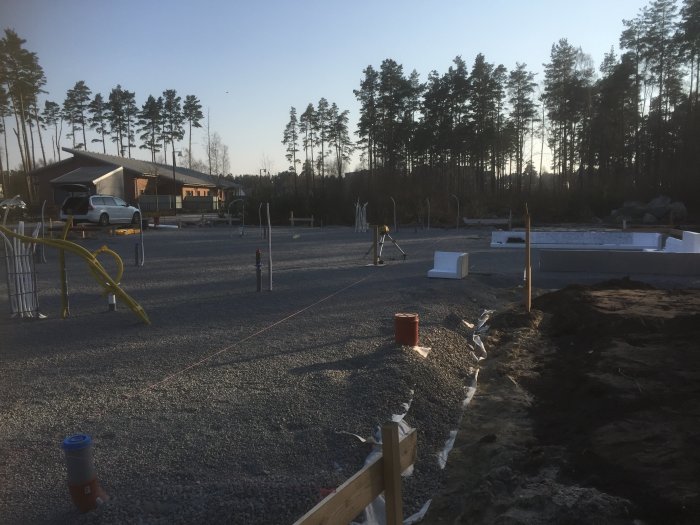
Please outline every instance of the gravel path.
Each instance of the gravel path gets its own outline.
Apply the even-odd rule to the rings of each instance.
[[[466,332],[458,326],[461,319],[475,320],[484,308],[496,308],[519,297],[519,272],[522,256],[511,250],[492,253],[489,231],[401,231],[394,236],[409,256],[404,262],[391,244],[385,245],[385,267],[368,267],[364,257],[372,237],[346,228],[273,229],[273,291],[255,292],[254,249],[268,249],[254,227],[243,237],[226,227],[147,231],[145,266],[134,266],[134,236],[81,239],[79,243],[93,250],[105,244],[120,253],[125,263],[123,288],[143,306],[153,322],[148,327],[122,305],[112,313],[81,260],[68,255],[71,318],[61,321],[57,253],[47,249],[48,264],[37,265],[41,307],[48,318],[37,323],[9,320],[4,277],[0,281],[0,523],[291,523],[319,501],[321,490],[337,486],[361,467],[370,448],[345,432],[368,436],[413,397],[406,421],[418,430],[418,459],[414,475],[404,481],[405,515],[415,511],[440,488],[443,476],[435,458],[460,418],[459,408],[475,365],[466,352]],[[111,500],[96,511],[80,516],[69,501],[60,441],[78,431],[93,436],[98,475]],[[426,279],[434,249],[470,252],[470,277],[461,281]],[[404,310],[420,314],[421,345],[433,347],[427,359],[393,342],[393,314]]]

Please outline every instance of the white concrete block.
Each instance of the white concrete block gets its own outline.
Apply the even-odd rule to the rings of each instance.
[[[434,268],[428,271],[428,277],[433,278],[461,279],[467,276],[468,272],[468,253],[452,252],[446,252],[436,251],[434,254]]]
[[[665,246],[663,251],[673,253],[683,253],[683,241],[669,236],[666,240]]]
[[[683,231],[682,238],[683,252],[688,253],[700,253],[700,233],[693,232],[689,231]]]

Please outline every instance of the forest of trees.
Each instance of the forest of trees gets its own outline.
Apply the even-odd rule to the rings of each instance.
[[[84,80],[77,81],[73,87],[68,89],[62,102],[45,99],[41,102],[46,79],[36,54],[24,48],[25,41],[12,30],[6,28],[4,36],[0,41],[0,132],[3,141],[0,161],[3,188],[17,188],[18,184],[11,184],[10,175],[22,175],[24,179],[20,189],[29,202],[33,202],[32,186],[26,177],[29,172],[52,161],[61,161],[61,146],[113,154],[132,158],[138,149],[147,150],[151,161],[167,162],[177,145],[187,134],[189,147],[181,148],[185,158],[184,165],[211,174],[225,173],[229,167],[228,150],[217,133],[206,129],[205,145],[207,157],[205,162],[196,160],[192,154],[192,128],[201,128],[204,117],[199,99],[193,95],[186,95],[183,101],[174,89],[166,89],[158,96],[149,95],[140,107],[136,104],[136,94],[118,85],[105,97],[100,93],[93,93]],[[11,171],[8,143],[10,131],[16,141],[20,168]]]
[[[630,199],[647,199],[663,194],[684,201],[691,212],[700,204],[700,115],[698,110],[700,75],[700,0],[654,0],[624,23],[617,55],[612,46],[596,71],[591,57],[564,37],[553,44],[540,79],[527,64],[519,63],[510,71],[479,53],[470,65],[458,55],[446,72],[431,71],[423,81],[417,71],[405,72],[403,66],[390,58],[364,69],[354,93],[360,107],[354,142],[348,128],[349,112],[323,98],[300,113],[292,106],[282,137],[289,169],[268,178],[242,177],[252,200],[274,200],[283,217],[292,208],[298,216],[311,214],[336,223],[349,220],[355,200],[368,201],[377,221],[385,220],[390,196],[402,203],[401,221],[414,220],[427,198],[436,210],[448,211],[453,196],[463,203],[464,214],[475,216],[521,209],[526,201],[552,218],[582,219],[603,215]],[[46,81],[36,56],[22,47],[23,41],[9,29],[1,41],[0,130],[7,143],[6,120],[12,118],[25,174],[37,164],[38,156],[45,161],[48,150],[59,156],[62,125],[75,148],[86,147],[86,127],[95,131],[100,150],[107,151],[107,140],[114,143],[117,154],[130,155],[138,137],[153,158],[181,139],[202,121],[201,106],[195,96],[187,96],[183,104],[173,89],[156,98],[150,95],[141,108],[134,103],[134,93],[116,86],[105,101],[99,93],[93,96],[83,80],[76,83],[62,104],[47,101],[41,109],[37,101]],[[360,155],[361,169],[346,177],[352,152]],[[209,137],[208,143],[216,142],[217,158],[227,148]],[[10,163],[6,156],[0,169],[5,177]],[[47,132],[51,146],[44,145],[41,131]]]
[[[386,211],[390,194],[409,204],[411,214],[422,206],[424,198],[433,198],[445,210],[453,194],[466,203],[467,214],[497,213],[520,208],[527,201],[539,203],[552,218],[586,219],[607,213],[627,199],[647,199],[663,194],[685,201],[691,209],[700,203],[700,114],[697,107],[700,78],[700,1],[655,0],[625,23],[620,39],[620,57],[610,48],[596,74],[591,57],[564,38],[553,44],[540,84],[526,64],[517,63],[513,71],[492,63],[479,53],[470,67],[460,55],[446,72],[431,71],[424,83],[416,70],[407,74],[395,60],[385,59],[378,68],[368,65],[354,93],[360,105],[356,145],[347,140],[347,127],[337,126],[344,132],[340,150],[327,152],[339,159],[336,174],[341,172],[346,153],[358,147],[363,163],[363,185],[350,189],[333,186],[337,197],[358,198]],[[308,150],[319,149],[324,131],[328,137],[339,112],[328,112],[326,99],[321,99],[315,109],[311,104],[298,121],[293,107],[284,136],[290,162],[299,162],[299,145],[305,153],[304,172],[312,182],[323,164],[309,162]]]
[[[540,85],[525,64],[518,63],[513,71],[489,62],[482,54],[477,55],[470,69],[459,55],[445,74],[432,71],[422,84],[416,71],[406,74],[401,65],[387,58],[377,69],[368,65],[356,93],[362,108],[357,132],[372,184],[384,192],[402,193],[408,200],[440,192],[443,203],[451,193],[470,201],[475,212],[485,201],[510,206],[529,200],[545,199],[581,213],[587,210],[600,214],[630,198],[647,199],[663,193],[695,206],[700,202],[700,115],[697,108],[700,73],[700,1],[685,0],[680,7],[674,0],[654,0],[631,20],[625,20],[620,42],[621,56],[607,52],[596,76],[591,58],[564,38],[553,44]]]

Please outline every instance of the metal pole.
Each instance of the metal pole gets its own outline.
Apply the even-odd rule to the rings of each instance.
[[[397,230],[396,211],[396,204],[394,198],[390,196],[391,197],[389,197],[392,202],[393,206],[393,228],[395,232],[399,230]]]
[[[459,229],[459,223],[460,213],[459,200],[457,196],[453,194],[451,196],[455,198],[457,205],[457,214],[456,229]]]
[[[427,208],[428,213],[427,218],[427,228],[429,231],[430,227],[430,202],[429,198],[426,198]]]
[[[373,263],[375,266],[378,265],[378,255],[377,251],[378,237],[378,226],[374,225],[376,226],[373,226],[373,244],[372,248],[373,252]]]
[[[139,259],[137,261],[137,266],[143,266],[145,261],[144,233],[143,217],[142,212],[140,207],[140,203],[138,203],[139,214],[139,218],[141,222],[140,229],[140,251],[141,251]]]
[[[259,219],[259,226],[260,234],[261,238],[264,238],[261,215],[261,209],[263,204],[262,201],[259,205],[259,211],[258,209]]]
[[[268,271],[269,291],[272,291],[272,258],[271,251],[272,253],[271,242],[271,227],[270,214],[269,203],[266,203],[267,217],[268,239]]]
[[[171,142],[172,150],[172,163],[173,185],[173,209],[176,213],[176,194],[177,190],[176,177],[176,163],[175,156],[174,143]]]
[[[242,199],[236,199],[232,201],[231,201],[228,206],[227,208],[227,212],[229,216],[229,223],[231,227],[231,236],[233,236],[233,223],[231,213],[231,206],[237,202],[243,202],[243,211],[244,209],[244,200]]]
[[[45,221],[44,216],[45,210],[46,200],[44,200],[42,205],[41,212],[41,238],[44,239],[45,237]],[[47,263],[45,252],[45,247],[44,243],[40,243],[40,263]]]
[[[262,287],[262,283],[261,262],[261,253],[258,248],[256,251],[256,292],[260,292]]]

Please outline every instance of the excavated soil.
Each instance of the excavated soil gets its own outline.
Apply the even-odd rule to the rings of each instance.
[[[447,490],[434,501],[425,523],[515,524],[562,523],[645,523],[684,524],[697,523],[700,507],[700,290],[658,290],[648,285],[623,279],[592,286],[571,286],[536,298],[531,315],[514,308],[495,317],[488,343],[489,358],[481,363],[478,392],[465,415],[458,439],[447,466]]]

